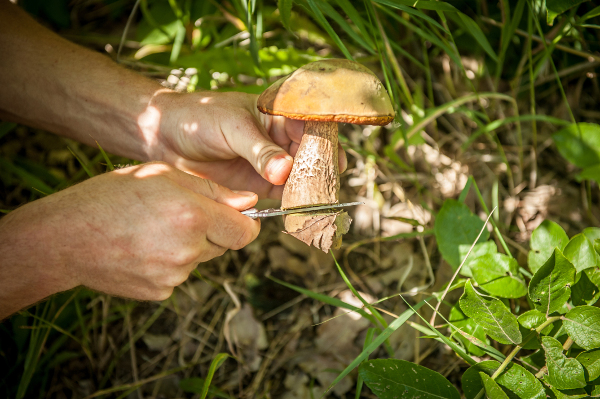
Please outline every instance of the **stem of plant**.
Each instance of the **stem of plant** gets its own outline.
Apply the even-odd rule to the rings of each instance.
[[[555,316],[549,318],[543,323],[535,329],[535,334],[529,334],[528,336],[522,344],[516,346],[506,358],[500,366],[494,373],[491,377],[492,379],[496,379],[508,366],[512,360],[523,347],[537,334],[541,333],[547,326],[560,319],[562,316]],[[481,389],[477,395],[474,399],[478,399],[482,398],[485,393],[485,389]],[[539,378],[539,377],[536,373],[536,377]],[[541,372],[545,368],[542,368]]]

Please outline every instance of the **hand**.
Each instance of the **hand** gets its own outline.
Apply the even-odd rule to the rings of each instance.
[[[260,229],[260,223],[239,213],[257,202],[257,194],[244,192],[235,193],[210,181],[190,175],[164,163],[151,163],[131,167],[104,174],[19,208],[0,220],[0,252],[2,256],[0,271],[0,318],[20,309],[53,293],[81,285],[110,294],[142,300],[163,300],[170,296],[174,287],[184,282],[197,264],[221,255],[228,249],[240,249],[255,239]]]
[[[281,117],[262,114],[257,110],[256,103],[258,96],[249,94],[233,92],[226,93],[212,92],[203,92],[191,94],[171,93],[158,94],[152,104],[161,113],[160,130],[158,137],[160,153],[155,157],[172,164],[181,169],[224,185],[232,189],[247,190],[257,193],[259,197],[280,199],[283,192],[283,186],[292,168],[293,159],[299,146],[303,133],[304,122]],[[345,154],[340,145],[340,171],[345,170],[347,161]]]

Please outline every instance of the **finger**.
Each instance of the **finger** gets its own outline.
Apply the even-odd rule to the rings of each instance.
[[[241,115],[236,123],[235,128],[231,130],[236,132],[236,137],[231,139],[229,143],[233,151],[246,159],[261,176],[272,184],[279,185],[284,184],[291,170],[293,158],[269,138],[262,124],[250,112],[245,115]]]
[[[247,191],[233,191],[209,180],[200,178],[173,168],[173,170],[170,176],[178,184],[192,191],[216,202],[220,204],[226,205],[239,211],[245,210],[254,206],[258,200],[257,194]]]
[[[216,245],[225,248],[237,250],[242,248],[254,240],[258,235],[260,231],[260,221],[252,219],[226,206],[213,202],[212,204],[208,203],[205,204],[206,214],[209,218],[206,233],[207,240]]]

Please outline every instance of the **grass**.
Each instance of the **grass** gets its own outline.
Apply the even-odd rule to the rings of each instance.
[[[523,229],[516,213],[503,210],[504,200],[517,198],[554,178],[576,201],[588,203],[586,212],[568,221],[577,228],[598,218],[598,186],[594,183],[577,183],[548,142],[551,132],[566,124],[590,120],[577,110],[593,107],[598,101],[598,85],[584,75],[590,70],[576,68],[583,57],[597,60],[598,43],[593,28],[576,23],[591,8],[585,3],[557,18],[556,29],[545,25],[542,7],[531,0],[501,1],[499,9],[481,2],[463,3],[459,11],[446,2],[409,2],[384,0],[358,2],[306,0],[277,11],[272,5],[261,2],[208,3],[201,10],[191,1],[140,1],[140,15],[130,19],[152,35],[127,38],[142,47],[165,43],[149,39],[161,31],[171,48],[138,61],[127,47],[119,50],[121,61],[144,72],[164,74],[165,68],[184,68],[198,62],[197,87],[260,91],[284,69],[298,67],[316,54],[356,59],[378,72],[400,115],[392,126],[371,132],[345,126],[341,140],[351,156],[352,177],[364,182],[345,191],[365,199],[375,213],[407,200],[434,216],[442,202],[440,183],[432,177],[449,166],[422,161],[419,146],[426,145],[471,168],[465,188],[457,186],[452,195],[486,214],[498,205],[501,211],[491,219],[494,235],[505,253],[512,256],[509,246]],[[265,263],[243,252],[206,264],[201,273],[217,289],[195,315],[178,310],[175,302],[144,306],[84,290],[57,296],[0,326],[1,341],[18,344],[15,351],[0,343],[0,368],[8,378],[0,386],[5,396],[26,397],[44,392],[60,384],[53,379],[60,368],[80,361],[94,387],[89,397],[120,393],[124,396],[173,374],[206,377],[213,359],[223,359],[222,369],[213,370],[216,387],[227,381],[225,371],[237,370],[235,362],[217,356],[224,347],[219,331],[229,300],[221,288],[220,272],[238,277],[235,288],[250,297],[244,276],[265,274]],[[334,380],[334,384],[381,347],[393,352],[389,338],[403,323],[450,346],[469,364],[473,361],[460,342],[422,317],[430,302],[417,297],[431,293],[426,287],[411,300],[400,300],[394,291],[385,297],[392,308],[407,305],[406,311],[394,317],[365,301],[354,287],[362,287],[399,241],[413,243],[428,269],[428,288],[441,268],[430,222],[384,238],[376,215],[368,227],[351,237],[342,255],[343,269],[336,261],[337,289],[350,288],[365,306],[358,308],[319,291],[319,284],[302,286],[271,276],[272,280],[307,297],[326,321],[328,309],[338,307],[360,314],[372,323],[359,356]],[[0,125],[0,175],[6,195],[0,204],[3,212],[130,161],[105,153],[100,144],[95,148],[57,142],[42,133],[4,121]],[[161,331],[165,320],[173,321],[173,328],[194,325],[194,340],[200,343],[191,359],[175,344],[149,360],[140,341],[148,331]],[[265,371],[239,379],[255,393],[269,391]],[[114,5],[113,29],[129,18],[133,2]],[[225,51],[234,51],[243,62],[232,63],[209,52],[218,44]],[[106,38],[110,37],[98,25],[104,21],[75,13],[80,26],[95,25]],[[153,364],[182,358],[182,365],[158,371]],[[258,239],[267,247],[278,245],[274,230]],[[227,72],[231,79],[220,82],[211,77],[213,72]],[[581,106],[574,107],[568,98],[579,90]],[[272,332],[272,337],[284,343],[292,338]],[[236,40],[241,28],[249,31],[248,39]],[[282,325],[283,311],[269,318]],[[296,301],[291,309],[301,313],[303,301]],[[363,383],[358,379],[354,396],[359,398]],[[88,33],[81,27],[72,37]],[[171,23],[180,24],[174,32],[168,29]],[[283,350],[275,345],[269,354]],[[492,355],[498,357],[491,347],[484,347]],[[229,393],[244,389],[229,388]]]

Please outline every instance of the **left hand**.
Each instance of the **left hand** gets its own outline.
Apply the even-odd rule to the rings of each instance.
[[[287,179],[303,134],[304,122],[260,113],[256,106],[258,95],[235,92],[202,92],[190,94],[168,92],[157,95],[152,104],[161,114],[157,148],[161,153],[155,154],[153,158],[170,163],[180,169],[211,180],[234,190],[252,191],[258,194],[260,198],[269,198],[280,199],[283,192],[283,185]],[[346,169],[346,156],[340,145],[340,172]]]

